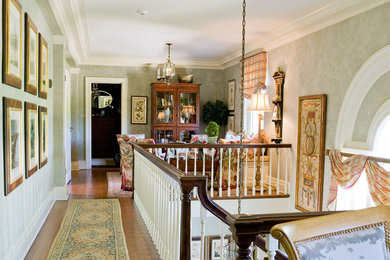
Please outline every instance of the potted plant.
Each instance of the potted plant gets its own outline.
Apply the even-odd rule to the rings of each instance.
[[[208,143],[211,144],[215,144],[217,141],[219,133],[219,126],[216,122],[212,121],[210,121],[207,126],[206,129],[206,133],[208,137]]]
[[[220,100],[216,100],[216,102],[213,102],[209,101],[205,104],[203,105],[202,110],[202,120],[207,124],[211,121],[212,121],[216,122],[219,126],[223,126],[227,124],[228,118],[228,108],[226,104],[222,101]]]

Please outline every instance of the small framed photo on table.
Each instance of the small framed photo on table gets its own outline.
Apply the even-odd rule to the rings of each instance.
[[[207,239],[207,243],[208,247],[207,254],[208,258],[206,259],[215,260],[223,260],[222,255],[226,253],[229,247],[230,241],[231,241],[231,237],[230,236],[226,236],[223,240],[223,244],[221,246],[221,237],[219,236],[208,236]]]

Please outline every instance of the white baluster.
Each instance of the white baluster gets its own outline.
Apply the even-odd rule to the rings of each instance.
[[[261,168],[261,189],[260,193],[262,197],[263,196],[264,188],[264,148],[261,148],[261,154],[260,156],[262,157]]]
[[[188,174],[188,148],[185,148],[185,173]]]
[[[273,238],[270,234],[267,234],[266,237],[266,246],[267,250],[268,260],[273,260],[275,259],[276,251],[278,248],[278,240]]]
[[[219,197],[222,197],[222,179],[223,169],[222,169],[223,164],[222,160],[223,162],[223,148],[220,148],[220,169],[219,184]]]
[[[229,169],[228,170],[228,197],[230,197],[231,193],[230,185],[231,181],[231,148],[228,148],[229,155],[228,156],[229,160],[228,165]]]
[[[167,148],[167,152],[166,157],[167,155],[167,161],[169,165],[170,163],[170,148]]]
[[[280,189],[279,184],[280,186],[280,167],[281,169],[280,163],[280,159],[279,148],[276,149],[278,162],[277,177],[277,195],[279,195]]]
[[[179,150],[177,147],[176,151],[177,159],[176,166],[178,170],[179,168]]]
[[[239,171],[240,167],[240,148],[238,148],[237,151],[237,168],[236,177],[237,175],[236,182],[236,197],[240,196],[239,195],[239,191],[240,177]],[[234,155],[234,152],[233,153]]]
[[[256,179],[257,169],[258,165],[257,167],[258,162],[257,161],[257,157],[256,152],[257,154],[257,150],[258,149],[254,148],[254,156],[253,167],[252,178],[253,176],[252,180],[253,184],[252,189],[252,196],[255,196],[256,188]]]
[[[205,229],[207,217],[207,211],[201,204],[200,206],[200,212],[201,230],[201,247],[200,256],[200,260],[204,259],[205,251]]]
[[[271,195],[272,191],[272,182],[271,184],[272,178],[272,164],[273,166],[272,159],[272,150],[270,147],[270,164],[268,165],[270,165],[269,169],[270,167],[269,174],[269,185],[268,194]]]
[[[223,224],[220,220],[219,222],[219,226],[220,236],[221,240],[220,238],[220,251],[221,249],[220,256],[221,256],[220,259],[224,259],[224,239],[226,231],[225,227],[224,226],[224,222]]]
[[[248,148],[246,148],[245,164],[245,168],[244,175],[245,173],[244,186],[244,196],[247,196],[247,178],[248,162]]]
[[[197,150],[199,149],[195,148],[194,151],[194,174],[196,177],[197,173]]]
[[[203,153],[203,176],[205,176],[205,148],[202,148],[203,150],[202,149]]]
[[[211,176],[210,183],[211,187],[210,192],[212,198],[214,195],[214,181],[213,183],[214,177],[214,155],[213,157],[214,152],[214,148],[212,148],[211,151],[212,156],[211,157]]]

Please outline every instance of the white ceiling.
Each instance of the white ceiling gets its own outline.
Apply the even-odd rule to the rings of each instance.
[[[172,42],[171,54],[173,62],[183,65],[198,67],[220,67],[239,57],[241,45],[241,30],[242,4],[240,0],[142,0],[49,0],[51,6],[59,24],[67,39],[70,50],[77,63],[82,64],[104,64],[108,63],[121,65],[126,64],[130,65],[153,64],[165,62],[167,53],[166,42]],[[270,49],[344,19],[355,14],[372,8],[389,0],[247,0],[247,18],[246,35],[248,52],[259,48]],[[145,15],[137,14],[137,10],[145,10],[149,13]]]

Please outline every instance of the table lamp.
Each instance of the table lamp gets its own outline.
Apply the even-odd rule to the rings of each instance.
[[[165,118],[165,116],[164,112],[158,112],[157,119],[159,122],[163,122]]]
[[[261,112],[271,112],[272,110],[269,104],[269,100],[268,95],[263,95],[259,90],[257,94],[252,94],[249,107],[248,106],[247,111],[257,111],[259,112],[258,117],[259,121],[258,136],[258,141],[260,144],[261,132],[261,121],[263,120],[263,116]],[[261,184],[260,183],[260,158],[261,152],[257,153],[257,160],[256,179],[256,186]]]
[[[184,115],[185,119],[185,123],[188,123],[190,116],[195,114],[194,106],[190,105],[184,105],[182,108],[181,113]]]

